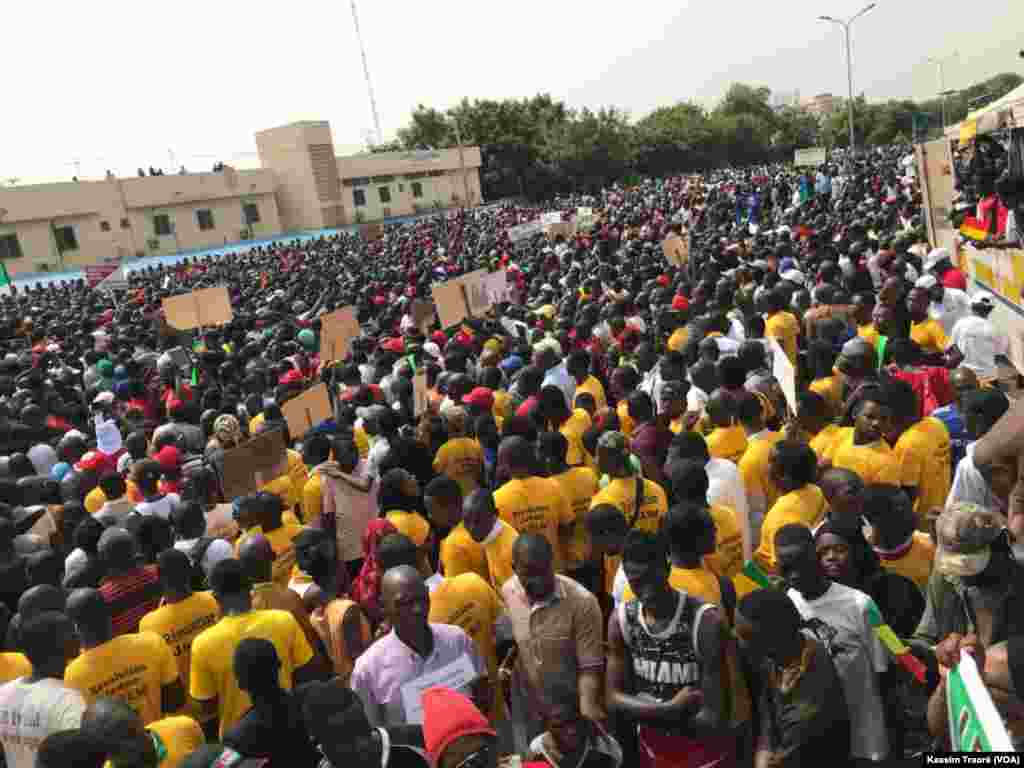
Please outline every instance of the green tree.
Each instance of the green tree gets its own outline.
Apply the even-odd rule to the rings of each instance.
[[[445,147],[454,144],[454,134],[452,127],[444,114],[434,108],[428,108],[420,104],[412,114],[410,124],[398,131],[398,139],[406,148]]]

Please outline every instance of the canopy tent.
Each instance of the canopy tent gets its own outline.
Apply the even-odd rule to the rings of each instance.
[[[948,127],[945,132],[947,137],[953,139],[958,138],[962,143],[968,141],[979,133],[989,133],[1010,125],[1024,125],[1024,83],[999,99],[968,115],[966,119],[959,123]]]

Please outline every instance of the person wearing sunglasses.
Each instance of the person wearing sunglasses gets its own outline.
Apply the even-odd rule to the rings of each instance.
[[[496,768],[498,764],[497,734],[486,718],[469,698],[451,689],[438,687],[425,690],[422,695],[424,742],[434,768]]]

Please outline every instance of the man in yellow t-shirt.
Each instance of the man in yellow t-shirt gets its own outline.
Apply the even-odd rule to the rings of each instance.
[[[747,496],[752,539],[750,543],[752,548],[758,543],[761,524],[766,514],[778,498],[780,494],[771,477],[770,463],[773,447],[784,438],[782,433],[765,428],[762,402],[752,393],[742,393],[737,399],[737,417],[746,435],[747,447],[738,463],[739,470]]]
[[[189,682],[192,641],[204,630],[217,622],[220,615],[219,607],[214,597],[208,592],[193,592],[191,585],[193,566],[185,553],[175,549],[169,549],[160,554],[158,562],[164,597],[161,607],[145,615],[139,625],[140,632],[153,632],[161,636],[171,649],[176,661],[183,689],[187,690]]]
[[[185,703],[185,695],[171,648],[159,635],[151,632],[130,633],[113,637],[110,609],[99,592],[92,589],[78,589],[67,600],[67,615],[75,622],[82,648],[81,654],[68,665],[64,679],[65,685],[79,691],[88,704],[103,695],[121,699],[136,711],[146,725],[160,719],[162,715],[177,712]]]
[[[704,463],[692,460],[678,460],[669,465],[669,479],[674,503],[695,503],[708,507],[708,513],[715,524],[715,543],[713,549],[704,559],[704,567],[709,571],[725,579],[733,579],[742,569],[744,564],[742,528],[745,522],[738,519],[736,512],[732,508],[718,504],[706,505],[706,500],[709,488],[709,479]]]
[[[924,596],[930,578],[936,549],[930,535],[917,530],[919,517],[914,513],[910,500],[902,490],[894,486],[874,485],[865,489],[864,498],[865,537],[872,546],[884,569],[907,578],[914,582]]]
[[[442,475],[430,481],[424,491],[424,505],[432,523],[442,537],[439,550],[440,570],[443,575],[449,578],[468,572],[475,573],[486,582],[490,581],[486,555],[482,546],[473,539],[463,522],[463,497],[460,486],[449,477]]]
[[[823,520],[828,510],[828,505],[822,492],[814,482],[817,472],[817,459],[810,447],[800,442],[784,440],[774,445],[771,461],[771,470],[774,481],[782,494],[769,511],[762,526],[759,546],[752,557],[765,573],[777,574],[777,560],[775,548],[775,535],[783,526],[796,523],[812,527]]]
[[[611,478],[607,486],[594,496],[590,505],[591,510],[603,504],[612,505],[621,511],[629,527],[656,533],[661,519],[668,510],[667,496],[663,488],[656,483],[633,474],[626,438],[621,432],[605,432],[598,441],[598,459],[599,471]],[[640,501],[638,510],[637,501],[638,497]]]
[[[590,372],[592,361],[590,353],[585,350],[575,350],[568,356],[566,365],[568,373],[576,380],[576,396],[582,393],[588,393],[593,396],[597,412],[603,410],[607,407],[607,400],[604,387],[600,380],[593,376]]]
[[[911,320],[910,338],[927,354],[933,355],[943,353],[948,348],[950,343],[942,324],[936,319],[929,317],[929,308],[931,300],[927,290],[915,287],[910,290],[906,300],[907,310]]]
[[[768,292],[764,298],[767,315],[765,323],[765,338],[775,338],[793,365],[797,365],[798,338],[800,334],[800,323],[786,308],[787,304],[787,295],[781,291],[776,289]]]
[[[552,432],[541,433],[538,439],[538,455],[551,479],[557,482],[569,503],[573,517],[572,527],[563,561],[565,565],[565,573],[592,592],[597,588],[598,570],[595,562],[588,557],[587,537],[584,522],[584,516],[599,488],[598,476],[594,470],[588,467],[571,467],[567,465],[568,442],[563,434]]]
[[[464,407],[449,408],[445,416],[448,427],[449,438],[439,449],[434,459],[433,466],[434,471],[452,478],[458,483],[465,496],[479,487],[483,472],[483,451],[478,441],[466,436],[466,423],[467,415]]]
[[[492,493],[484,489],[477,489],[464,501],[463,522],[472,539],[482,546],[486,556],[491,587],[500,594],[501,588],[514,574],[512,563],[513,547],[519,534],[515,529],[498,518],[498,514]]]
[[[323,485],[320,472],[316,469],[330,460],[331,448],[330,440],[326,435],[318,434],[308,435],[303,444],[303,460],[309,468],[308,474],[302,486],[301,502],[301,520],[306,523],[313,524],[318,524],[321,518]]]
[[[492,693],[497,694],[499,690],[497,650],[495,636],[495,624],[505,612],[500,596],[489,584],[474,573],[465,573],[452,578],[444,578],[430,593],[429,622],[454,625],[463,629],[473,642],[480,656],[486,663]],[[495,695],[491,711],[485,714],[494,716],[503,709],[501,700]]]
[[[312,661],[317,659],[305,635],[290,612],[278,610],[253,610],[249,586],[238,560],[228,559],[218,563],[211,572],[210,581],[223,616],[216,625],[204,631],[193,641],[190,680],[190,694],[199,706],[203,721],[218,720],[221,735],[239,720],[252,705],[249,696],[238,687],[232,666],[235,648],[244,637],[257,637],[269,640],[274,646],[281,663],[281,685],[286,689],[310,680],[323,678],[328,671]]]
[[[103,696],[91,704],[82,716],[81,731],[109,755],[108,766],[148,766],[152,768],[178,768],[190,754],[206,742],[203,732],[197,721],[185,716],[172,716],[144,725],[136,712],[120,700]]]
[[[730,395],[717,391],[708,400],[705,406],[705,412],[712,430],[705,440],[712,458],[725,459],[738,464],[746,450],[748,442],[745,431],[736,421],[736,407],[734,399]]]
[[[503,440],[498,451],[498,465],[511,478],[494,493],[494,500],[500,519],[520,532],[530,532],[543,536],[549,541],[555,554],[556,571],[562,572],[564,555],[574,522],[573,512],[559,484],[550,478],[537,477],[532,474],[536,458],[533,444],[520,437],[510,437]]]
[[[884,483],[899,485],[900,467],[895,455],[884,438],[892,429],[893,414],[885,394],[878,388],[866,388],[854,410],[854,426],[852,430],[845,430],[834,443],[831,466],[847,469],[857,474],[865,484]]]
[[[262,533],[272,545],[275,556],[273,571],[273,582],[283,587],[287,587],[291,578],[295,562],[294,540],[304,528],[300,525],[283,521],[283,507],[280,497],[264,491],[241,499],[237,520],[241,529],[246,532],[235,542],[236,557],[246,537]]]

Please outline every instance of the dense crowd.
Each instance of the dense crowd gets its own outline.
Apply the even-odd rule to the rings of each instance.
[[[506,203],[390,225],[372,242],[350,233],[135,270],[127,290],[95,290],[76,280],[29,287],[0,301],[0,737],[7,768],[121,768],[404,767],[491,768],[497,764],[584,768],[892,763],[949,742],[945,677],[965,653],[974,658],[1012,738],[1024,737],[1020,620],[1024,575],[1013,554],[1024,511],[1024,415],[1010,404],[1000,372],[1009,339],[989,320],[995,297],[972,292],[949,252],[926,242],[915,168],[903,146],[840,159],[809,172],[781,166],[723,170],[606,189],[529,208]],[[418,314],[433,285],[478,269],[506,273],[506,287],[487,312],[445,329]],[[227,324],[183,333],[165,323],[161,299],[212,285],[228,287],[234,316]],[[239,495],[235,451],[269,432],[283,437],[286,460]],[[362,329],[344,360],[320,359],[321,317],[352,305]],[[322,381],[327,383],[333,415],[296,433],[284,415],[286,403]],[[510,240],[509,229],[554,210],[574,232]],[[688,259],[669,261],[662,243],[678,236],[689,244]]]

